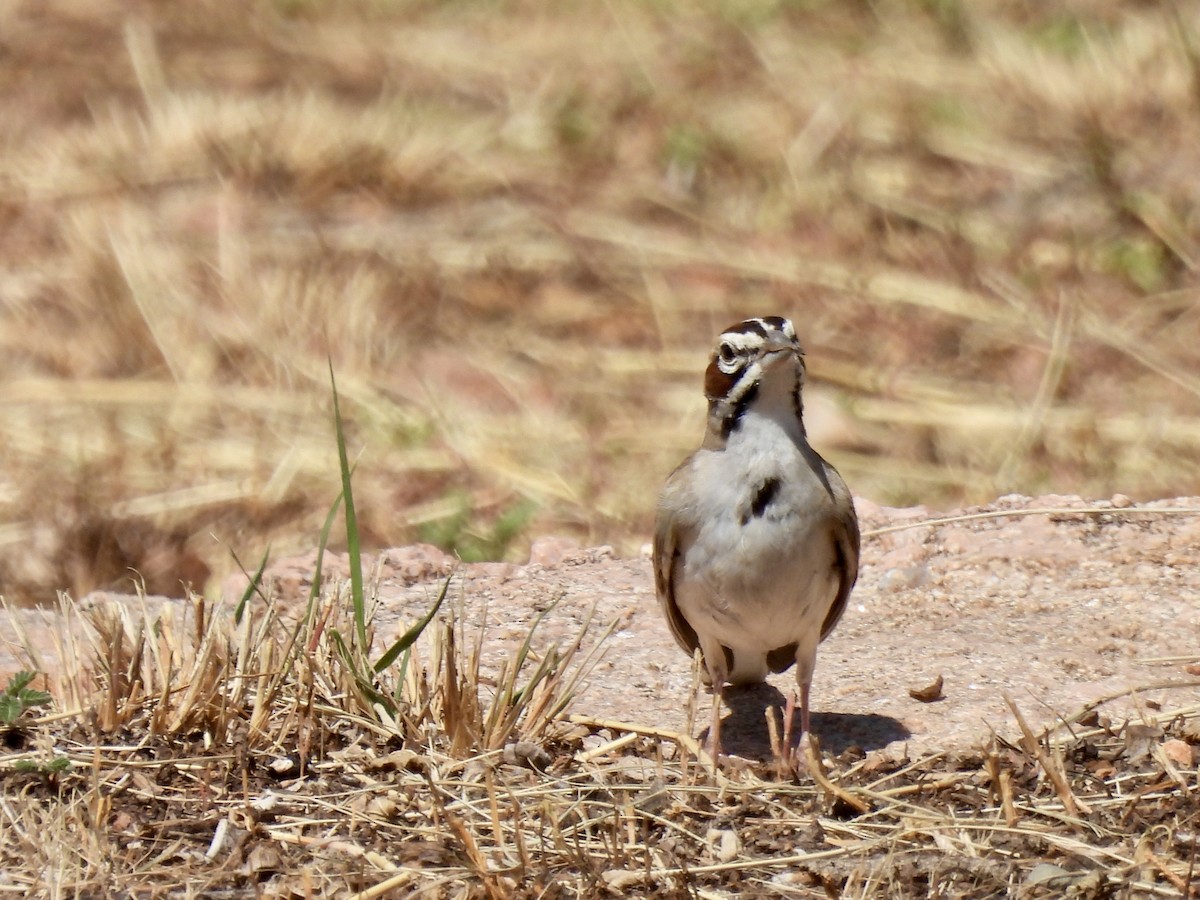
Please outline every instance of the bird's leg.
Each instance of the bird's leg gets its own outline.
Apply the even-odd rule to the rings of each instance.
[[[721,707],[724,688],[723,683],[719,685],[714,682],[712,694],[712,716],[709,731],[710,748],[715,773],[718,767],[721,748],[720,735],[721,713]]]
[[[785,760],[790,755],[792,747],[791,741],[796,702],[796,693],[793,691],[788,694],[783,715],[783,731],[782,748],[785,755]]]
[[[810,742],[810,691],[816,660],[816,645],[819,638],[817,632],[813,632],[797,649],[796,658],[796,678],[801,716],[800,721],[800,733],[794,749],[790,743],[786,746],[792,754],[793,767],[798,772],[806,770],[807,748]],[[795,690],[789,700],[789,708],[794,714],[796,699]],[[787,718],[790,725],[791,716]]]
[[[809,705],[810,683],[806,681],[801,683],[799,687],[801,704],[801,741],[810,734],[810,709]]]
[[[801,713],[801,726],[800,735],[793,752],[793,769],[797,772],[805,771],[807,767],[806,755],[807,747],[810,741],[809,683],[800,682],[799,688]],[[792,708],[795,709],[795,692],[792,692]]]
[[[702,637],[700,642],[703,652],[706,669],[710,679],[712,694],[712,714],[709,731],[710,751],[713,759],[714,773],[718,764],[721,748],[720,734],[721,706],[726,682],[729,674],[724,649],[718,641]]]

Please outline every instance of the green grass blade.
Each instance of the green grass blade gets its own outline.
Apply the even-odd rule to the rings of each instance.
[[[334,420],[342,485],[342,493],[345,509],[345,520],[354,621],[359,644],[363,652],[367,652],[366,616],[359,530],[351,483],[352,470],[349,464],[335,376],[331,358],[328,359],[334,407]]]
[[[383,693],[377,687],[358,667],[356,657],[351,651],[344,638],[338,630],[333,629],[330,633],[344,663],[348,668],[361,695],[372,705],[378,704],[388,711],[389,715],[396,716],[397,706],[394,700]]]
[[[398,706],[402,703],[405,687],[405,682],[412,656],[411,646],[403,652],[399,668],[394,679],[394,685],[393,698]]]
[[[418,638],[432,620],[440,608],[447,594],[450,583],[453,577],[452,572],[444,581],[435,603],[425,616],[398,639],[380,658],[373,667],[376,673],[380,672],[392,664],[398,656],[409,648]]]
[[[342,496],[340,492],[330,507],[320,532],[314,572],[304,615],[293,627],[283,656],[283,663],[273,678],[269,688],[272,694],[277,690],[279,685],[285,682],[290,675],[296,656],[300,635],[306,628],[311,627],[313,614],[320,592],[322,581],[323,560],[332,526],[342,503]]]
[[[324,556],[334,521],[343,501],[343,494],[339,493],[330,508],[325,519],[320,533],[313,578],[309,593],[308,605],[310,613],[312,607],[319,595],[321,586]]]
[[[266,550],[255,573],[251,578],[234,611],[234,622],[240,625],[246,607],[250,599],[260,588],[265,570],[269,560],[270,544]],[[235,553],[231,550],[234,559],[244,574],[248,574]]]

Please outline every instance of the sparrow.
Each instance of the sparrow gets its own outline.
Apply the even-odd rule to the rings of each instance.
[[[714,763],[719,759],[721,703],[727,684],[744,685],[763,681],[769,672],[781,673],[795,665],[801,715],[801,741],[810,731],[810,691],[819,643],[832,632],[845,610],[858,573],[860,531],[851,495],[840,474],[809,445],[803,418],[804,353],[789,319],[772,316],[749,319],[724,330],[717,341],[703,379],[708,408],[704,442],[668,476],[658,504],[653,553],[657,597],[678,646],[690,654],[702,651],[704,679],[714,691],[709,737]],[[792,692],[785,711],[785,735],[789,745],[796,698]]]

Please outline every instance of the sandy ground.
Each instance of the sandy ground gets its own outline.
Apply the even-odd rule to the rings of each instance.
[[[864,538],[861,574],[844,620],[821,648],[813,691],[814,729],[825,747],[919,751],[972,746],[996,731],[1011,736],[1016,728],[1003,696],[1011,696],[1031,723],[1046,724],[1092,701],[1133,688],[1144,689],[1101,707],[1112,718],[1138,714],[1138,704],[1167,709],[1200,702],[1200,567],[1200,498],[1181,498],[1134,506],[1123,496],[1095,503],[1064,496],[1010,497],[960,513],[979,517],[946,524],[921,524],[939,515],[924,509],[887,509],[859,499]],[[573,712],[683,730],[692,686],[691,661],[676,647],[658,610],[648,557],[617,560],[607,548],[581,549],[564,540],[549,538],[535,542],[529,563],[460,565],[431,546],[387,550],[371,560],[377,583],[379,641],[390,641],[428,609],[444,576],[454,571],[448,601],[471,633],[485,627],[485,660],[492,666],[520,646],[537,616],[553,605],[535,632],[534,648],[568,643],[591,614],[590,645],[610,622],[617,625]],[[761,687],[732,691],[722,733],[729,752],[751,757],[768,754],[764,707],[782,704],[793,683],[789,672]],[[280,561],[269,570],[269,579],[286,603],[306,597],[313,556]],[[0,674],[19,665],[2,640],[12,635],[12,621],[0,617]],[[926,704],[909,696],[941,675],[944,699]],[[708,697],[703,696],[695,732],[707,721]],[[91,596],[86,602],[130,602],[117,595]],[[27,623],[39,622],[44,612],[13,612]],[[49,643],[42,643],[43,665],[53,665]]]

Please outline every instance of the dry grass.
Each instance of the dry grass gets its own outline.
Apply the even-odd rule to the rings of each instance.
[[[712,773],[690,738],[646,727],[569,715],[570,696],[594,658],[578,640],[560,648],[542,646],[535,631],[525,660],[493,674],[481,668],[473,638],[445,618],[366,691],[332,634],[355,635],[344,592],[331,583],[301,619],[269,602],[251,604],[240,622],[198,600],[149,614],[128,608],[82,610],[65,600],[59,637],[69,664],[42,679],[60,701],[52,711],[32,710],[1,731],[7,749],[0,759],[0,892],[36,897],[111,895],[210,896],[254,891],[258,896],[451,897],[699,896],[928,897],[1180,896],[1199,887],[1200,772],[1178,756],[1200,744],[1200,707],[1145,713],[1142,722],[1108,722],[1095,707],[1064,719],[1059,732],[961,754],[902,759],[850,749],[839,757],[809,754],[810,777],[780,780],[769,763]]]
[[[363,493],[362,537],[370,545],[429,539],[476,557],[519,553],[526,535],[553,530],[631,550],[648,534],[653,492],[700,430],[699,372],[714,331],[745,314],[774,310],[795,316],[811,355],[813,432],[858,492],[884,502],[970,503],[1012,490],[1148,495],[1200,493],[1198,348],[1200,17],[1190,4],[1111,1],[1050,7],[998,2],[544,4],[292,3],[141,5],[65,0],[0,12],[11,49],[0,58],[0,253],[0,373],[6,430],[0,457],[0,585],[7,597],[42,600],[141,578],[149,591],[179,595],[181,581],[211,594],[230,566],[226,545],[246,556],[306,549],[334,483],[325,371],[327,352],[341,377]]]

